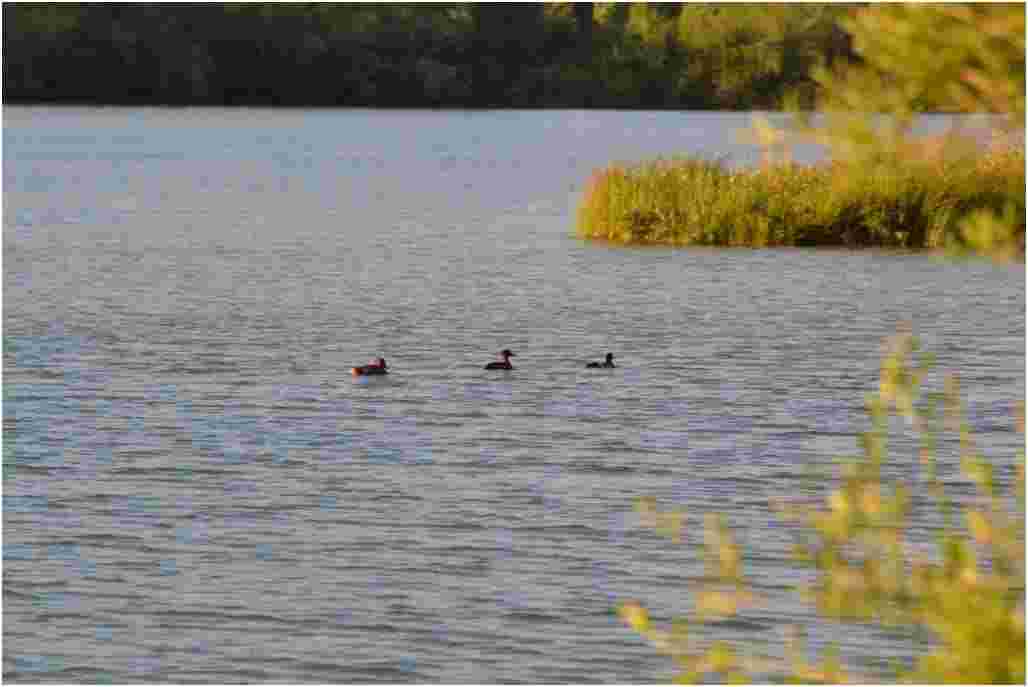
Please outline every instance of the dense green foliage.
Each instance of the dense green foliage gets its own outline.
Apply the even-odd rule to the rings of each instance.
[[[893,4],[853,13],[840,22],[852,34],[854,50],[861,59],[857,63],[837,62],[831,67],[817,66],[813,75],[820,86],[819,108],[830,116],[821,138],[847,157],[879,156],[898,147],[910,157],[910,133],[917,112],[929,111],[1006,113],[1009,127],[1023,129],[1025,109],[1025,8],[1024,4],[994,4],[933,5]],[[887,113],[889,117],[871,121],[863,114],[870,111]]]
[[[131,104],[217,104],[240,105],[678,108],[777,108],[788,89],[813,90],[812,68],[848,52],[848,42],[837,21],[850,10],[846,5],[710,5],[640,3],[464,4],[457,3],[103,4],[9,4],[4,4],[4,99],[8,102],[77,102]]]
[[[984,156],[963,156],[903,163],[801,165],[783,162],[754,169],[731,170],[722,163],[693,159],[677,159],[611,167],[596,173],[589,183],[579,209],[578,228],[582,237],[632,244],[751,246],[866,246],[921,249],[946,247],[956,234],[959,219],[979,210],[1001,213],[1010,206],[1022,252],[1025,229],[1025,159],[1022,150],[998,150]]]

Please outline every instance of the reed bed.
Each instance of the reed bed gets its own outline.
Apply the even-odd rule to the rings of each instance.
[[[1025,228],[1025,160],[1023,147],[985,151],[974,156],[899,162],[895,160],[856,164],[835,162],[807,165],[784,161],[748,169],[732,169],[723,162],[683,157],[626,165],[615,164],[595,172],[588,182],[578,213],[578,234],[584,238],[631,244],[767,247],[776,246],[832,246],[931,249],[944,247],[962,219],[975,210],[987,209],[1019,217],[1022,236]]]

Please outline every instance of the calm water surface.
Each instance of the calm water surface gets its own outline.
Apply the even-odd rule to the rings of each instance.
[[[959,369],[983,445],[1007,484],[1018,444],[1010,404],[1024,397],[1025,287],[1023,267],[947,263],[924,256],[872,252],[626,249],[580,243],[572,234],[580,186],[597,165],[682,151],[749,163],[758,156],[736,136],[749,115],[699,113],[298,111],[8,108],[4,108],[4,476],[3,677],[12,681],[223,682],[652,682],[674,668],[609,614],[617,599],[641,598],[661,621],[690,610],[700,576],[703,514],[722,511],[746,548],[746,573],[766,603],[735,621],[694,626],[692,632],[777,656],[788,625],[806,626],[813,647],[842,640],[844,658],[858,674],[879,676],[888,660],[915,652],[925,639],[819,622],[791,587],[806,578],[788,559],[791,535],[777,524],[767,502],[827,485],[802,481],[810,465],[831,471],[835,456],[855,453],[863,397],[876,383],[880,339],[908,319],[944,369]],[[687,509],[685,540],[677,546],[640,527],[631,503],[646,494]],[[373,380],[352,380],[349,367],[385,355],[395,374]],[[918,484],[910,442],[894,442],[894,476]],[[505,346],[515,350],[515,372],[485,373],[481,367]],[[917,509],[917,531],[925,536],[938,522],[927,507]],[[618,357],[616,370],[583,370],[609,350]],[[971,493],[950,462],[949,485],[958,495]]]

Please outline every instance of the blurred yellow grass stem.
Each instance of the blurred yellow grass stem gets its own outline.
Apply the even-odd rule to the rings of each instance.
[[[805,132],[831,147],[833,162],[808,167],[770,160],[760,169],[736,172],[716,163],[682,159],[604,170],[595,175],[579,209],[580,235],[625,243],[736,245],[873,245],[937,248],[982,254],[1000,262],[1023,258],[1025,227],[1025,6],[1021,4],[908,4],[864,6],[844,25],[862,61],[818,70],[823,121]],[[802,591],[822,615],[842,621],[929,629],[936,642],[909,671],[897,668],[896,679],[920,683],[1025,684],[1025,452],[1017,452],[1013,490],[1001,494],[991,464],[979,453],[961,401],[958,377],[947,376],[942,392],[925,392],[921,386],[933,364],[906,327],[886,342],[876,391],[865,400],[872,427],[860,437],[861,455],[845,463],[836,487],[821,504],[787,499],[774,504],[782,520],[797,527],[796,561],[815,570],[815,581]],[[798,639],[789,642],[786,667],[743,656],[726,644],[707,645],[692,638],[685,619],[676,620],[670,633],[654,627],[637,601],[630,617],[646,617],[644,636],[679,663],[679,681],[706,681],[712,671],[731,681],[759,671],[805,682],[846,682],[838,651],[827,650],[819,667],[808,663]],[[891,415],[903,418],[920,443],[917,460],[940,517],[931,558],[909,529],[910,496],[907,484],[885,478]],[[910,136],[917,112],[925,111],[1004,113],[1005,140],[979,154],[980,144],[954,135],[924,139]],[[696,595],[735,594],[738,601],[747,585],[730,534],[709,517],[705,537],[708,573]],[[944,432],[959,439],[960,471],[978,493],[958,506],[949,500],[936,466],[938,436]],[[705,613],[743,614],[745,606],[719,599],[698,604]],[[1017,406],[1015,429],[1024,435],[1024,402]],[[757,128],[765,144],[778,145],[773,131]],[[652,522],[660,521],[655,501],[648,504]]]
[[[1023,683],[1025,678],[1024,594],[1025,590],[1025,452],[1019,454],[1012,493],[999,494],[990,464],[977,452],[969,425],[964,421],[958,383],[951,377],[942,393],[925,393],[920,385],[933,364],[930,356],[919,355],[917,340],[906,330],[887,340],[877,392],[866,399],[872,427],[861,438],[863,455],[845,464],[840,482],[821,505],[785,500],[775,505],[782,521],[801,528],[796,560],[816,570],[816,581],[801,591],[822,615],[846,622],[876,622],[892,626],[920,626],[932,631],[938,646],[919,658],[914,669],[895,676],[904,682]],[[908,538],[909,487],[884,477],[890,414],[905,417],[921,441],[927,483],[945,522],[936,538],[936,558],[930,561]],[[719,517],[707,514],[704,540],[707,573],[697,594],[698,620],[740,614],[754,601],[743,576],[741,553]],[[729,645],[698,646],[686,632],[668,633],[653,626],[644,607],[637,602],[621,606],[621,617],[661,651],[677,658],[681,681],[706,680],[711,672],[732,680],[761,662],[739,657]],[[948,425],[959,427],[961,473],[977,487],[978,496],[964,505],[962,523],[951,520],[955,506],[947,499],[935,469],[933,447],[941,422],[934,409],[941,403],[946,410]],[[794,646],[789,647],[792,666],[776,667],[798,681],[846,681],[837,653],[827,653],[821,666],[808,665]],[[660,520],[655,501],[645,499],[650,524]],[[1017,429],[1023,434],[1023,403],[1018,407]]]

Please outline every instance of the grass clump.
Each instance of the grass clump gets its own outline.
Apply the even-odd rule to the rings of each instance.
[[[750,169],[730,169],[724,162],[684,157],[613,166],[595,172],[588,183],[578,211],[578,232],[581,237],[627,244],[733,246],[759,247],[782,246],[832,246],[922,249],[942,248],[961,237],[961,223],[967,218],[984,211],[1017,217],[1023,253],[1025,202],[1025,161],[1023,149],[1007,148],[976,154],[902,161],[898,158],[856,163],[836,162],[807,165],[786,161]]]

